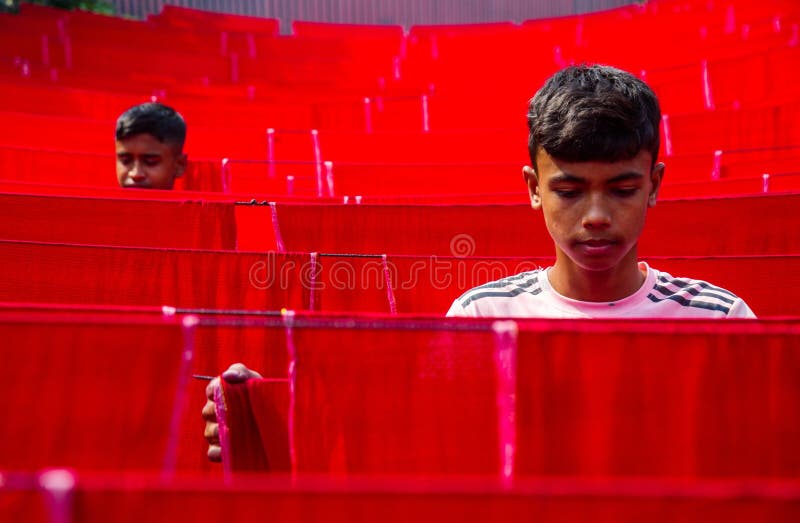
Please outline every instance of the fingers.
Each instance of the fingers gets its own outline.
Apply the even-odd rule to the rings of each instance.
[[[208,459],[213,462],[221,462],[221,446],[219,436],[219,425],[215,422],[207,421],[205,425],[204,436],[209,445],[207,453]],[[206,416],[206,408],[203,409],[204,419]]]
[[[208,422],[205,424],[204,437],[212,444],[219,444],[219,427],[218,423]]]
[[[247,368],[246,366],[241,363],[235,363],[229,367],[226,371],[222,373],[222,378],[229,383],[240,383],[253,378],[261,378],[262,376],[257,372]]]
[[[206,387],[205,391],[207,397],[210,401],[214,401],[216,391],[219,387],[219,379],[218,377],[211,380]]]
[[[220,462],[222,456],[219,435],[219,427],[216,412],[215,396],[220,386],[220,378],[215,378],[210,381],[206,387],[206,391],[207,401],[202,410],[202,414],[203,418],[206,422],[204,432],[204,436],[209,444],[207,455],[208,459],[213,462]],[[246,366],[240,363],[235,363],[222,373],[222,378],[229,383],[241,383],[254,378],[262,378],[259,373],[247,368]]]
[[[204,406],[202,410],[202,416],[204,420],[208,422],[212,422],[217,423],[216,410],[216,405],[212,400],[208,400]]]

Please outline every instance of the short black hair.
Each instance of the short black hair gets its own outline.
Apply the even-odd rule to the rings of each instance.
[[[642,149],[650,152],[655,163],[660,145],[659,127],[661,114],[657,97],[648,85],[628,72],[608,66],[598,65],[577,65],[562,69],[549,78],[531,100],[527,117],[529,132],[528,146],[532,164],[536,167],[536,156],[539,146],[552,157],[571,162],[596,161],[612,162],[634,158]]]
[[[184,119],[179,113],[169,106],[155,102],[149,102],[131,107],[120,115],[116,123],[115,138],[119,141],[138,134],[150,134],[163,143],[175,144],[179,150],[183,148],[186,136],[186,124]]]

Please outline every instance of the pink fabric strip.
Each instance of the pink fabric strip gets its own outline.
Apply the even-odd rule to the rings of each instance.
[[[282,239],[278,215],[277,212],[277,206],[275,202],[270,202],[269,204],[271,212],[272,225],[276,243],[276,247],[277,251],[282,253],[285,252],[284,244]]]
[[[371,100],[369,97],[365,97],[363,101],[364,105],[364,117],[365,125],[364,130],[367,134],[371,134],[373,130],[372,123],[372,109]]]
[[[313,311],[315,310],[316,280],[318,273],[318,252],[311,252],[310,255],[311,271],[310,278],[309,295],[308,310]]]
[[[387,301],[388,301],[390,313],[393,314],[397,314],[397,307],[395,297],[393,291],[391,274],[389,269],[387,255],[383,253],[382,258],[382,263],[384,275],[384,282],[386,286]]]
[[[721,150],[715,150],[713,158],[713,164],[711,176],[711,180],[717,180],[721,178],[721,166],[723,151]]]
[[[662,118],[662,125],[664,141],[665,152],[666,156],[672,156],[673,152],[671,137],[669,118],[669,115],[663,113]]]
[[[498,445],[500,469],[500,476],[502,480],[509,481],[513,478],[515,465],[516,445],[516,402],[517,370],[517,341],[518,327],[515,321],[507,320],[493,322],[492,327],[494,332],[495,352],[495,360],[497,375],[496,402],[497,400]]]
[[[271,128],[266,129],[267,150],[268,170],[268,174],[270,179],[274,179],[276,174],[275,171],[275,158],[274,141],[275,129]]]
[[[289,391],[289,404],[287,417],[289,450],[292,476],[297,475],[297,458],[296,453],[295,430],[296,390],[296,374],[297,352],[293,334],[294,311],[287,311],[283,314],[286,337],[287,357],[288,363],[287,372]]]
[[[704,103],[704,107],[709,110],[713,110],[715,106],[713,99],[712,90],[710,82],[708,66],[708,61],[704,59],[701,63],[702,73],[703,87]]]
[[[176,472],[178,446],[179,446],[182,415],[186,408],[188,400],[188,385],[190,380],[191,366],[194,354],[196,325],[200,322],[198,318],[192,314],[184,317],[182,322],[183,344],[179,366],[176,392],[173,401],[173,410],[170,422],[170,429],[165,452],[162,470],[162,475],[167,479],[172,478]]]
[[[231,183],[230,162],[230,158],[223,158],[221,161],[221,173],[220,173],[223,190],[226,194],[231,192]]]
[[[227,413],[222,386],[221,385],[216,388],[214,394],[215,412],[217,419],[221,451],[221,457],[224,477],[226,481],[231,481],[233,473],[231,453],[230,432],[227,422]],[[222,379],[220,376],[218,379]]]
[[[45,492],[50,516],[51,523],[71,523],[72,519],[72,506],[73,494],[76,484],[76,478],[73,472],[65,469],[53,469],[42,472],[38,478],[39,488]]]
[[[322,180],[322,158],[320,145],[318,132],[315,128],[310,131],[314,154],[315,168],[316,175],[317,197],[322,197],[323,193],[322,189],[323,185]]]

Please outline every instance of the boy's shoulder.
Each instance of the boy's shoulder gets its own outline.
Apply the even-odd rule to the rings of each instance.
[[[471,310],[492,310],[497,306],[507,307],[517,302],[524,302],[543,293],[543,279],[546,273],[544,269],[540,268],[534,270],[524,272],[487,283],[473,288],[467,291],[455,300],[448,315],[463,315],[456,312],[459,307],[462,311]]]
[[[713,318],[754,318],[754,313],[743,300],[728,290],[705,281],[686,277],[675,277],[666,272],[655,269],[642,262],[640,266],[646,274],[645,283],[634,294],[614,302],[584,302],[571,299],[560,295],[552,289],[547,279],[547,269],[541,268],[507,277],[470,289],[454,301],[447,315],[452,316],[487,317],[565,318],[680,318],[708,319]]]
[[[712,284],[706,281],[685,277],[675,277],[666,272],[650,268],[656,278],[646,298],[655,304],[669,301],[676,303],[689,311],[693,309],[700,309],[704,311],[715,311],[729,317],[735,306],[744,303],[738,296],[726,289]]]

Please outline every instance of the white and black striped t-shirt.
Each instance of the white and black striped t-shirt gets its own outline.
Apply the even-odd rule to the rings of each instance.
[[[755,318],[754,313],[743,300],[725,289],[711,285],[705,281],[674,277],[667,273],[651,268],[641,261],[639,266],[647,275],[644,284],[633,294],[615,302],[587,302],[571,299],[559,294],[551,287],[547,275],[547,268],[521,273],[473,288],[454,301],[446,316],[453,317],[569,318]]]

